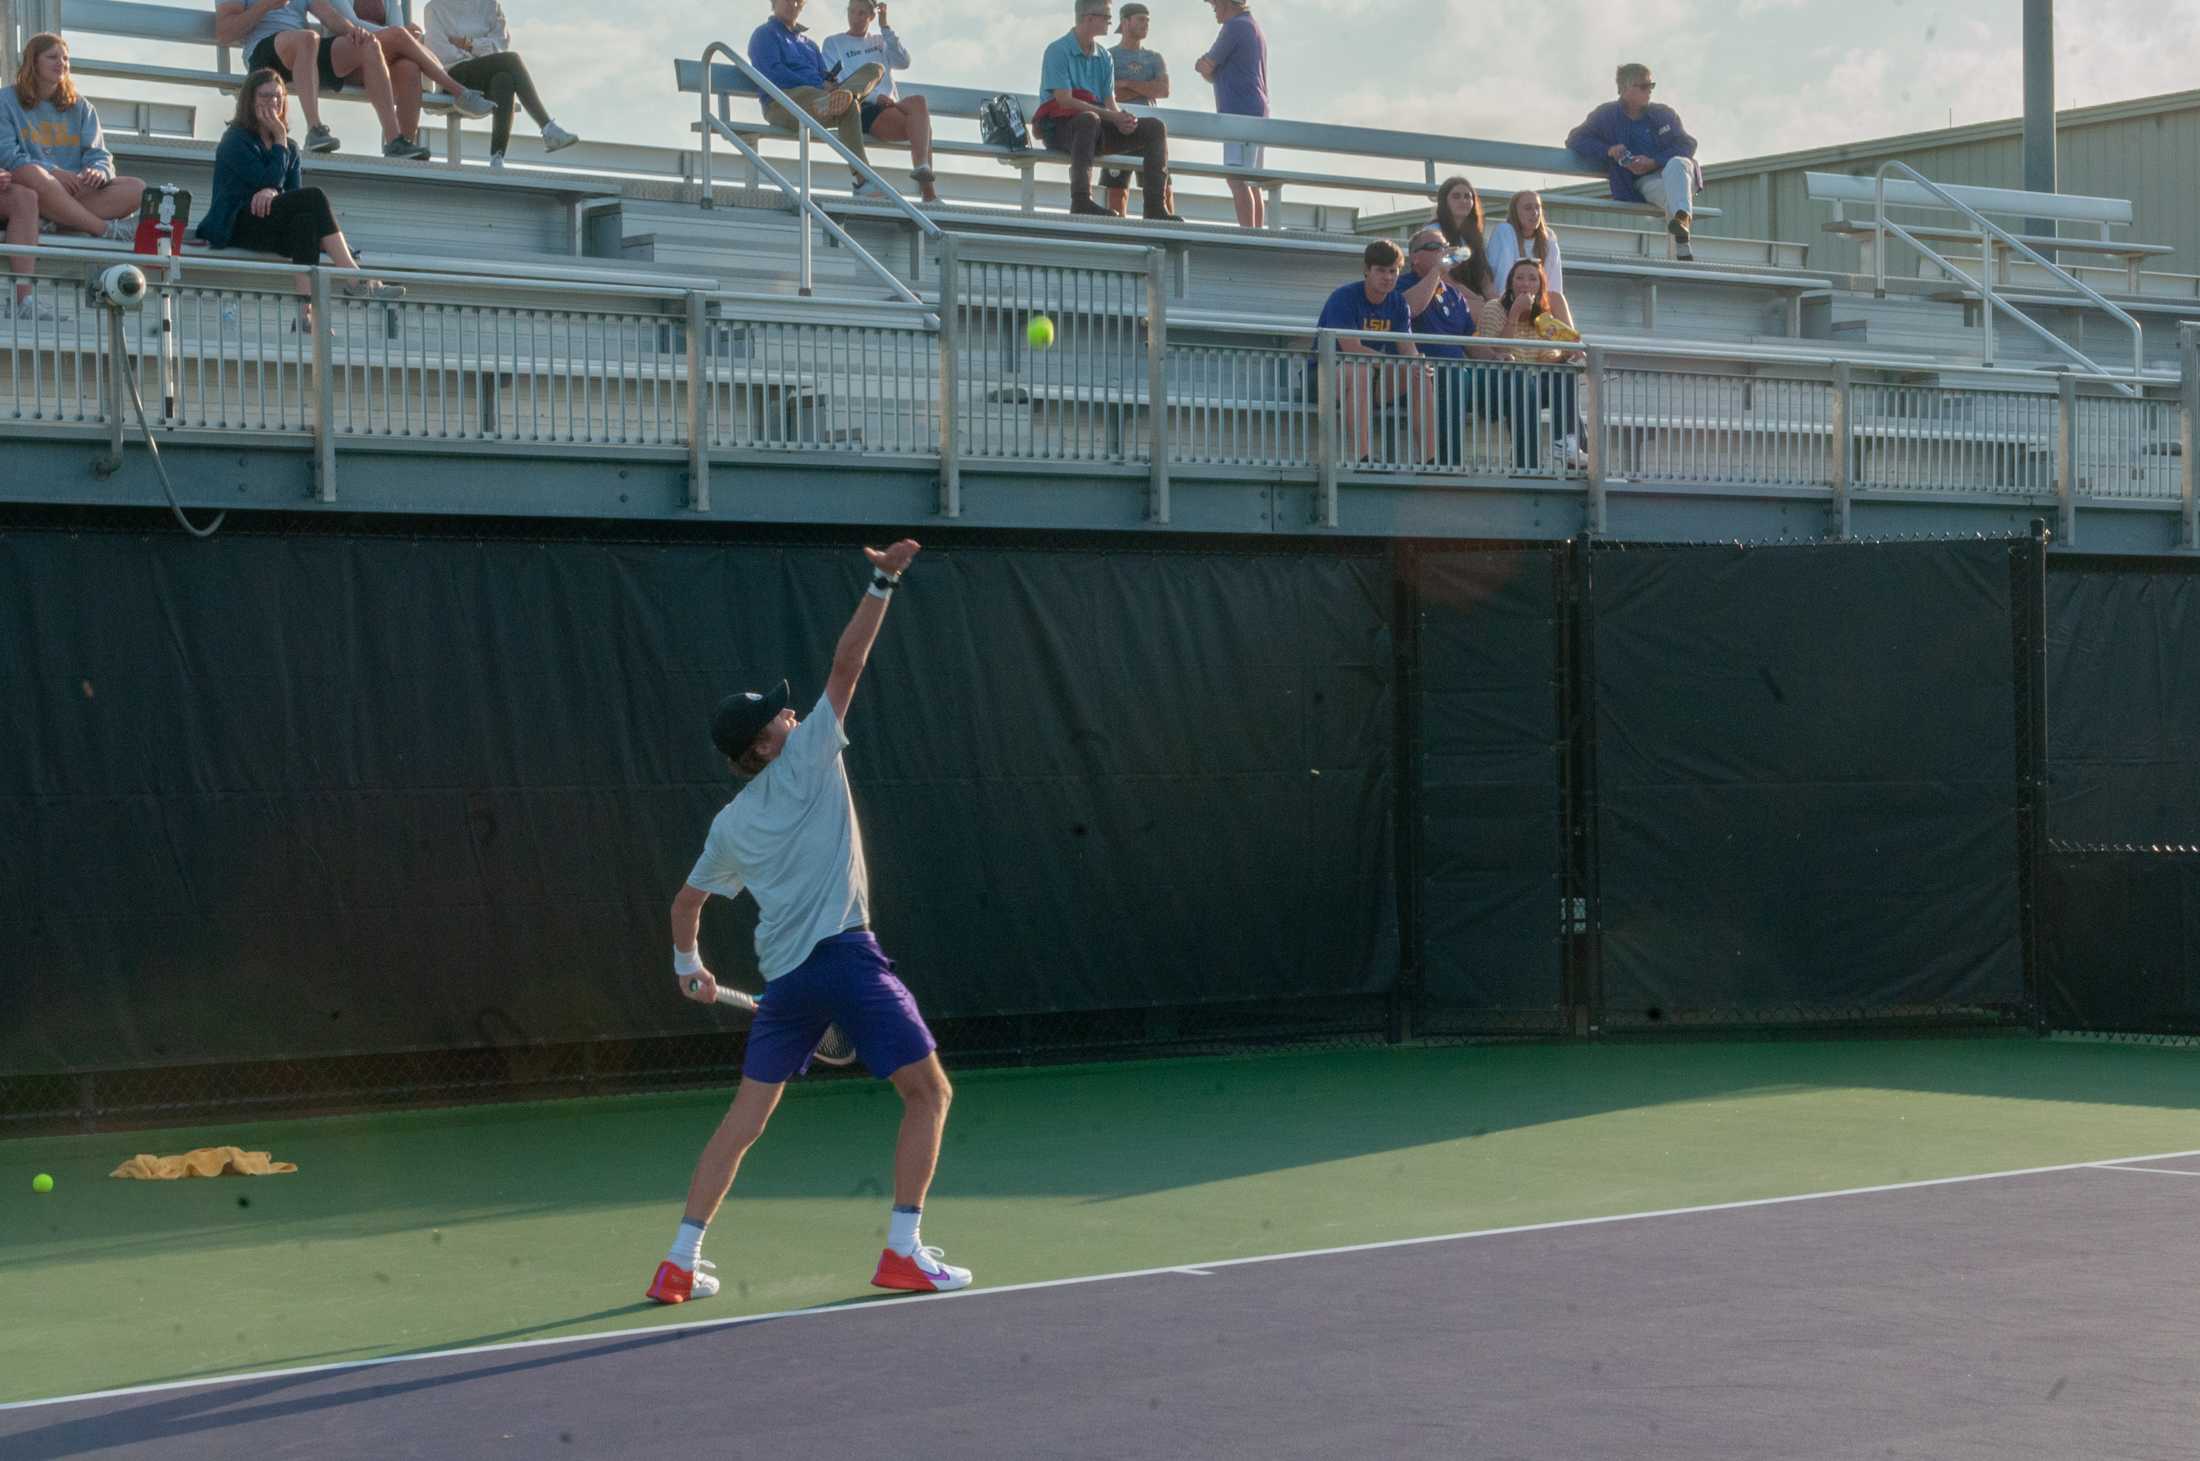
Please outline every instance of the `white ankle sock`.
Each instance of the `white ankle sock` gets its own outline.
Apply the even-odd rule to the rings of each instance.
[[[705,1225],[683,1218],[666,1260],[685,1270],[693,1271],[699,1259],[701,1245],[705,1232]]]
[[[921,1208],[896,1206],[891,1210],[887,1247],[898,1255],[906,1257],[914,1253],[919,1244],[919,1228],[921,1220]]]

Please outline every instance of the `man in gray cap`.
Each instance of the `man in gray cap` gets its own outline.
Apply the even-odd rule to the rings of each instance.
[[[712,718],[713,743],[746,785],[715,818],[704,850],[672,904],[673,971],[684,994],[707,1005],[717,1001],[717,983],[697,947],[701,910],[709,897],[750,893],[759,905],[755,950],[766,982],[747,1041],[741,1080],[727,1114],[701,1154],[674,1241],[646,1293],[666,1305],[710,1297],[720,1289],[700,1246],[742,1162],[776,1107],[787,1080],[803,1072],[829,1024],[845,1030],[871,1073],[892,1083],[903,1104],[886,1241],[871,1283],[882,1288],[929,1293],[966,1287],[972,1275],[920,1241],[920,1211],[937,1162],[951,1091],[929,1030],[869,927],[868,879],[861,835],[842,759],[847,709],[896,587],[920,546],[904,539],[886,550],[864,549],[874,574],[836,648],[823,696],[804,719],[790,709],[788,685],[727,697]]]
[[[1122,39],[1111,50],[1118,101],[1152,105],[1170,96],[1170,83],[1164,56],[1144,45],[1150,26],[1149,6],[1132,0],[1120,7],[1117,32]],[[1108,210],[1121,217],[1127,213],[1128,170],[1103,170],[1100,180]],[[1173,187],[1168,201],[1173,212]]]

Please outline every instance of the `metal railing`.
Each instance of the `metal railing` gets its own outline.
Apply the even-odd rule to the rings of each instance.
[[[1996,240],[2046,269],[2054,278],[2124,325],[2131,335],[2132,374],[2144,373],[2143,333],[2136,319],[2072,274],[1906,163],[1891,158],[1875,170],[1874,247],[1875,293],[1886,297],[1886,235],[1898,236],[1980,298],[1984,363],[1994,364],[1994,318],[1997,311],[2007,313],[2031,333],[2087,372],[2105,377],[2116,374],[2040,324],[1993,287],[1990,240]],[[1891,169],[1923,188],[1979,230],[1983,279],[1978,281],[1899,222],[1888,220],[1885,183]],[[2133,394],[2120,385],[2120,393]]]
[[[1168,522],[1172,471],[1315,484],[1315,522],[1337,524],[1351,489],[1381,484],[1523,487],[1582,498],[1584,522],[1599,531],[1608,493],[1633,487],[1823,497],[1841,524],[1853,494],[2057,505],[2068,533],[2078,503],[2177,506],[2181,541],[2200,547],[2188,446],[2200,381],[2163,375],[2083,378],[2064,371],[1965,372],[1979,383],[1918,382],[1915,360],[1593,337],[1558,361],[1400,358],[1342,348],[1394,336],[1199,319],[1171,328],[1158,253],[1124,245],[1061,246],[959,236],[943,241],[938,303],[842,305],[652,281],[485,278],[453,271],[388,271],[410,291],[396,301],[349,296],[344,271],[198,255],[143,260],[152,286],[143,310],[123,317],[118,357],[103,315],[55,265],[86,273],[119,257],[114,251],[38,245],[28,315],[0,320],[0,428],[123,435],[122,380],[134,373],[155,431],[196,438],[289,437],[314,450],[316,495],[335,502],[339,452],[413,446],[687,459],[691,507],[708,509],[711,460],[812,454],[938,466],[941,514],[957,517],[963,469],[1147,479],[1154,523]],[[2200,374],[2200,344],[2186,330],[2187,375]],[[1043,315],[1055,336],[1040,347],[1025,332]]]
[[[906,200],[826,125],[795,104],[785,93],[727,43],[714,41],[705,49],[700,64],[707,83],[713,56],[723,56],[770,101],[794,119],[799,146],[799,184],[791,182],[725,119],[712,115],[708,84],[699,95],[702,206],[711,207],[713,192],[711,140],[714,135],[728,142],[795,205],[806,222],[799,232],[799,290],[807,297],[814,289],[814,246],[810,223],[818,224],[906,303],[919,303],[918,297],[902,280],[867,251],[812,199],[811,140],[820,137],[877,196],[891,200],[926,238],[936,241],[943,236],[939,226]]]

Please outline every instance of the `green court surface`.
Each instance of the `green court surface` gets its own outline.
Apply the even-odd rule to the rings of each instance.
[[[1524,1224],[2200,1148],[2200,1051],[2000,1037],[1972,1040],[1405,1047],[963,1074],[924,1234],[989,1284],[1016,1283]],[[863,1300],[886,1220],[885,1173],[898,1110],[889,1090],[873,1082],[832,1081],[790,1093],[705,1245],[727,1285],[719,1298],[667,1311],[640,1299],[675,1225],[692,1162],[724,1104],[724,1092],[622,1097],[0,1142],[0,1286],[9,1319],[0,1342],[0,1400]],[[111,1181],[106,1172],[133,1154],[225,1144],[268,1150],[302,1168],[296,1176],[162,1183]],[[30,1188],[40,1170],[59,1182],[45,1197]]]

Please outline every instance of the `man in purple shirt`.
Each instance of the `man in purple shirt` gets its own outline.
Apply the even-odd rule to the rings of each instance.
[[[771,17],[753,32],[748,45],[749,61],[801,109],[831,126],[852,154],[867,162],[859,102],[883,81],[886,69],[876,63],[865,65],[834,82],[829,79],[820,48],[797,22],[806,0],[771,0]],[[763,103],[763,116],[769,124],[795,131],[799,125],[793,116],[768,98]],[[859,176],[856,188],[860,191],[864,182]]]
[[[1221,30],[1209,51],[1196,63],[1196,70],[1214,85],[1218,113],[1263,117],[1269,116],[1265,36],[1250,13],[1249,0],[1208,0]],[[1241,226],[1258,229],[1265,226],[1264,196],[1255,182],[1231,177],[1228,182]],[[1225,166],[1255,170],[1263,166],[1263,149],[1258,143],[1225,143]]]

